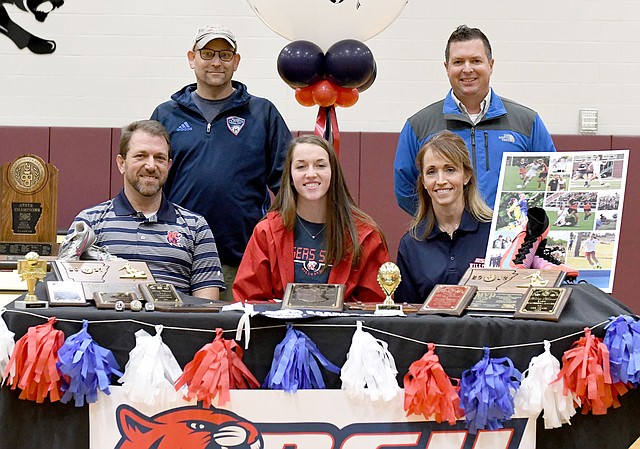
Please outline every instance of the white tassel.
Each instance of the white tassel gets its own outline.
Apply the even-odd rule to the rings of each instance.
[[[401,390],[396,379],[397,371],[393,356],[388,350],[387,343],[374,337],[370,334],[362,330],[362,322],[358,321],[346,361],[341,370],[342,389],[346,391],[350,396],[355,397],[369,396],[371,400],[378,400],[391,401]]]
[[[3,376],[9,361],[9,359],[13,352],[15,346],[15,342],[14,338],[15,334],[9,330],[2,316],[5,310],[3,307],[0,311],[0,376]],[[0,385],[4,384],[4,377],[3,377]]]
[[[550,353],[550,344],[549,340],[544,340],[545,351],[540,355],[532,358],[528,368],[523,374],[521,385],[515,396],[515,410],[517,414],[524,414],[535,418],[544,410],[544,423],[546,429],[557,428],[566,423],[570,423],[570,418],[576,414],[576,408],[580,402],[576,395],[570,390],[568,396],[563,394],[564,383],[562,379],[555,382],[560,371],[560,362]]]
[[[156,325],[156,335],[152,336],[143,330],[139,330],[135,333],[136,341],[136,346],[131,350],[124,374],[119,380],[127,397],[133,402],[143,403],[150,406],[158,404],[175,404],[182,398],[182,393],[177,392],[174,386],[182,371],[177,361],[169,348],[163,342],[161,336],[163,325]]]

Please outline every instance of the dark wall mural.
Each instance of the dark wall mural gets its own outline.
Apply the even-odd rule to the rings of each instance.
[[[12,20],[5,7],[6,4],[12,4],[24,11],[32,13],[37,21],[44,22],[50,13],[64,4],[64,0],[0,0],[0,33],[4,34],[15,43],[18,48],[22,49],[27,48],[32,52],[36,54],[50,54],[54,52],[56,48],[56,43],[52,40],[43,39],[26,30]]]

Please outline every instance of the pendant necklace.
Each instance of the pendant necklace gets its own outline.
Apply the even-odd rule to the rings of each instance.
[[[315,234],[313,234],[307,229],[302,220],[297,214],[296,216],[298,220],[298,221],[307,234],[313,239],[315,240],[317,236],[321,234],[324,230],[326,226],[326,223],[320,230],[320,231]]]

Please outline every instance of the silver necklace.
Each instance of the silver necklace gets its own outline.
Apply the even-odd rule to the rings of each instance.
[[[320,230],[320,231],[315,234],[315,235],[310,232],[306,227],[299,216],[297,214],[296,216],[298,220],[298,221],[302,227],[312,239],[316,239],[317,236],[321,234],[324,230],[326,226],[326,223]]]

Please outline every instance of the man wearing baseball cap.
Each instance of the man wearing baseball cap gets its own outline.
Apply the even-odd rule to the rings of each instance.
[[[235,274],[254,226],[268,210],[270,203],[269,189],[275,194],[278,190],[287,146],[292,135],[277,109],[269,100],[251,95],[244,84],[231,79],[241,60],[235,35],[230,29],[218,24],[204,26],[198,30],[187,56],[197,82],[184,87],[155,109],[151,118],[160,121],[170,134],[173,162],[164,189],[169,200],[204,216],[212,230],[215,237],[227,287],[220,297],[231,300],[231,289]]]

